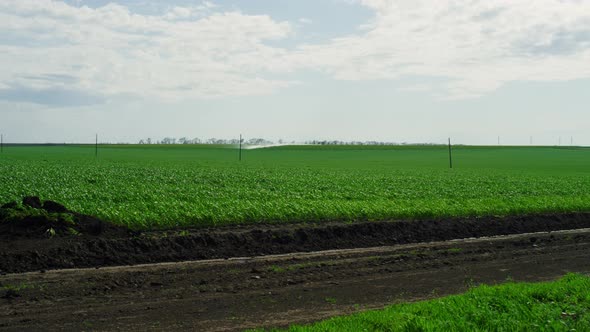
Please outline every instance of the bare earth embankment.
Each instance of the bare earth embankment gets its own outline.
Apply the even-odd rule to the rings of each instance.
[[[499,283],[507,280],[524,281],[550,280],[571,272],[590,273],[590,213],[521,217],[418,221],[273,225],[258,225],[227,228],[161,231],[137,233],[109,227],[81,215],[74,218],[85,222],[87,234],[67,235],[58,232],[54,235],[39,231],[31,232],[16,228],[4,229],[0,252],[0,330],[118,330],[175,329],[220,331],[308,322],[332,316],[379,307],[395,302],[419,300],[459,292],[479,283]]]

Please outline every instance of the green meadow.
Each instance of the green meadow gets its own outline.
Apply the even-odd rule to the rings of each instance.
[[[590,211],[590,149],[573,147],[481,147],[459,146],[453,148],[453,169],[449,169],[448,150],[443,146],[289,146],[247,150],[242,151],[243,160],[238,162],[238,149],[227,146],[186,145],[101,145],[96,158],[94,146],[73,146],[6,146],[0,156],[0,202],[18,200],[29,194],[63,203],[72,210],[94,215],[136,228],[162,228],[182,226],[207,226],[248,223],[340,220],[345,221],[368,220],[438,218],[458,216],[504,215],[555,212]]]

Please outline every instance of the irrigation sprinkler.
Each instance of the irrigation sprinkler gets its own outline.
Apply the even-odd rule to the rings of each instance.
[[[451,140],[449,136],[448,140],[448,144],[449,160],[449,165],[451,169],[453,168],[452,159],[452,155]]]

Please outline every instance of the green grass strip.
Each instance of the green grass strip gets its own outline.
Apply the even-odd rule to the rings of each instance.
[[[541,283],[509,283],[498,286],[479,286],[470,290],[465,294],[450,296],[438,299],[414,303],[393,305],[381,310],[369,311],[349,316],[337,317],[306,326],[291,326],[288,331],[445,331],[590,331],[590,277],[581,275],[569,274],[557,281]]]

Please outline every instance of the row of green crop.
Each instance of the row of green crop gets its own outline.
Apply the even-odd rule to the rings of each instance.
[[[216,225],[236,223],[335,220],[364,220],[481,215],[496,215],[568,211],[590,211],[590,175],[582,165],[590,160],[590,153],[583,151],[572,152],[553,149],[525,151],[530,164],[524,165],[522,159],[508,167],[499,160],[498,154],[507,160],[514,154],[513,150],[498,150],[487,163],[497,165],[492,168],[480,167],[485,151],[463,150],[465,163],[472,166],[450,170],[437,166],[441,152],[435,149],[366,150],[302,150],[267,149],[250,153],[250,161],[236,162],[230,149],[114,148],[103,152],[99,159],[88,158],[88,148],[20,148],[0,156],[0,201],[19,200],[22,196],[33,195],[61,202],[72,209],[139,228],[168,227],[195,225]]]

